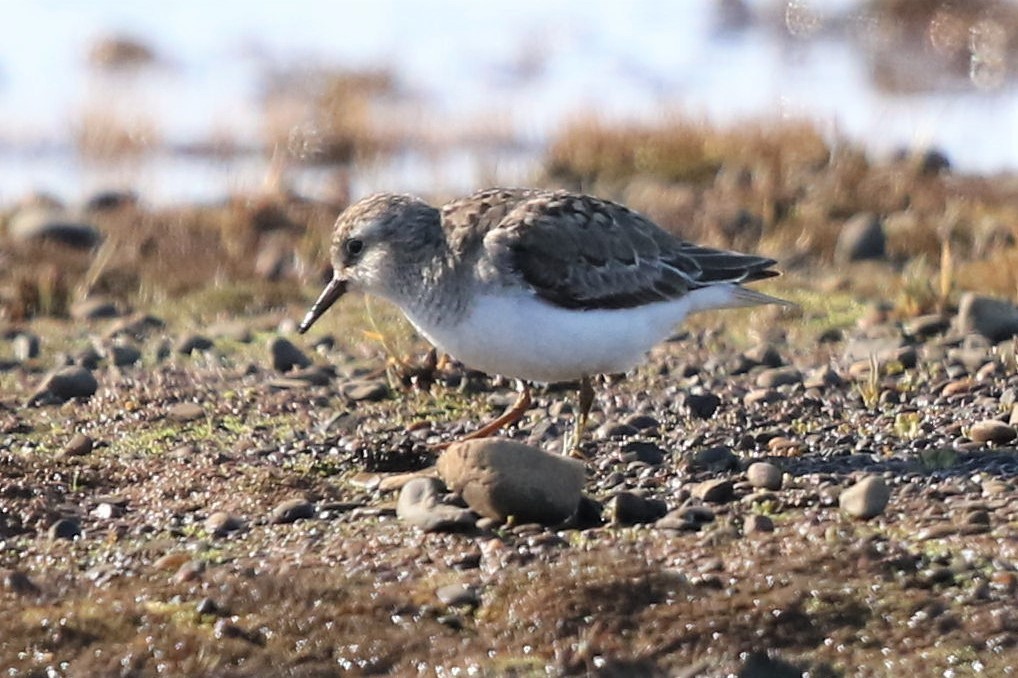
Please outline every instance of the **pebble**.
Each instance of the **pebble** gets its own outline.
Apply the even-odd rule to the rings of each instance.
[[[682,402],[692,415],[700,419],[706,420],[713,416],[721,404],[721,398],[713,393],[694,394],[692,392],[684,397]]]
[[[629,492],[619,492],[607,502],[606,507],[608,514],[608,519],[612,524],[626,526],[647,523],[652,523],[663,517],[667,512],[667,506],[664,501],[657,499],[651,499]]]
[[[999,445],[1008,443],[1018,437],[1018,431],[1013,427],[1000,421],[993,419],[987,419],[975,423],[970,427],[968,435],[971,440],[982,443],[989,443]]]
[[[671,511],[655,523],[655,528],[679,531],[698,531],[703,525],[714,521],[715,513],[709,507],[693,505]]]
[[[206,567],[204,561],[189,559],[176,570],[171,579],[172,582],[178,584],[193,581],[200,578]]]
[[[743,403],[748,406],[756,404],[766,404],[776,402],[782,399],[782,395],[772,388],[757,388],[749,391],[743,398]]]
[[[469,507],[482,516],[504,520],[513,515],[518,522],[533,522],[548,525],[560,523],[570,517],[578,507],[586,475],[585,467],[581,462],[514,441],[497,438],[485,438],[454,443],[437,460],[437,471],[448,487],[462,496]]]
[[[725,503],[731,501],[734,497],[734,485],[732,481],[727,479],[717,478],[704,481],[695,485],[691,490],[692,496],[706,503]]]
[[[72,304],[69,310],[69,313],[72,319],[80,321],[115,318],[121,315],[119,310],[115,303],[107,299],[98,297],[78,301]]]
[[[760,488],[770,490],[779,490],[782,485],[782,472],[777,466],[768,462],[755,462],[749,466],[746,472],[749,483],[755,488]]]
[[[759,514],[750,514],[744,519],[743,526],[743,534],[764,533],[769,533],[774,531],[775,527],[772,519],[767,516]]]
[[[410,480],[403,485],[397,501],[396,516],[426,532],[447,531],[460,531],[475,524],[477,517],[472,511],[443,502],[443,495],[446,489],[441,480],[431,477],[417,477]]]
[[[142,359],[142,353],[137,347],[127,344],[117,344],[110,347],[108,354],[113,364],[118,367],[123,367],[136,364]]]
[[[774,345],[770,343],[761,343],[743,352],[742,357],[749,362],[756,366],[763,366],[771,368],[777,368],[783,366],[785,362],[780,353]]]
[[[1018,308],[1008,300],[980,295],[970,292],[960,298],[957,319],[958,328],[963,333],[978,333],[996,344],[1018,334]]]
[[[691,470],[722,471],[727,471],[737,469],[740,462],[738,458],[728,446],[715,446],[702,449],[695,452],[690,460],[689,465]]]
[[[15,359],[22,362],[38,357],[40,352],[40,340],[38,336],[32,333],[27,332],[23,332],[15,336],[12,343],[12,348]]]
[[[39,387],[29,400],[30,404],[53,402],[61,402],[75,398],[90,398],[98,389],[98,382],[92,373],[83,367],[77,366],[70,366],[59,369],[47,376]]]
[[[477,607],[480,603],[480,599],[477,588],[470,585],[458,583],[454,583],[440,587],[435,591],[435,595],[441,603],[449,607]]]
[[[856,261],[884,258],[886,253],[886,236],[882,219],[875,214],[864,212],[855,215],[847,220],[841,228],[835,245],[834,258],[836,263],[841,264]]]
[[[637,440],[626,442],[622,447],[622,460],[628,462],[639,462],[653,466],[657,466],[663,463],[666,457],[666,452],[656,444],[648,441]]]
[[[197,351],[206,351],[214,347],[214,343],[208,338],[199,334],[189,334],[181,337],[175,345],[174,349],[178,354],[185,355],[190,355]]]
[[[273,524],[284,524],[296,522],[298,520],[314,518],[315,509],[312,503],[301,497],[296,497],[281,502],[274,507],[269,515],[269,522]]]
[[[790,366],[785,367],[771,368],[759,373],[756,380],[756,384],[759,388],[770,389],[785,385],[789,385],[801,383],[803,379],[802,373],[797,368]]]
[[[49,528],[48,535],[51,540],[64,539],[72,539],[81,535],[81,529],[79,523],[75,520],[68,518],[63,518],[54,522]]]
[[[370,381],[351,381],[344,384],[340,387],[342,394],[349,400],[353,402],[376,402],[384,400],[389,397],[389,387],[385,382],[376,380]]]
[[[184,423],[199,419],[204,417],[204,411],[202,407],[196,403],[190,402],[177,403],[169,407],[166,414],[166,418],[177,423]]]
[[[851,516],[863,519],[869,519],[882,514],[890,499],[890,490],[882,478],[875,476],[868,476],[839,494],[839,507]]]
[[[283,337],[274,337],[269,344],[269,349],[271,357],[273,369],[282,372],[288,372],[296,368],[306,368],[310,366],[312,362],[303,351],[290,341]]]
[[[92,438],[82,433],[77,433],[66,444],[62,451],[62,456],[69,457],[75,457],[89,455],[92,451],[94,446],[94,442]]]
[[[950,328],[950,318],[941,314],[929,314],[912,318],[903,323],[902,329],[903,333],[922,341],[943,333]]]
[[[593,436],[599,440],[617,440],[631,437],[638,434],[639,430],[627,423],[610,421],[598,427]]]
[[[206,532],[216,537],[220,537],[232,532],[242,529],[245,525],[244,520],[238,516],[226,511],[216,511],[209,515],[206,519],[204,524]]]

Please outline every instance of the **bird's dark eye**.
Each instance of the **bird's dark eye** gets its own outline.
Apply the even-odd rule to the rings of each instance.
[[[364,248],[363,241],[355,238],[351,238],[346,241],[344,245],[344,250],[348,257],[354,258],[360,255]]]

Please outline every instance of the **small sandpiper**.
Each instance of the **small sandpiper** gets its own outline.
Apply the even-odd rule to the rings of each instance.
[[[593,399],[591,375],[626,372],[639,364],[654,345],[665,339],[690,312],[787,302],[740,285],[775,276],[773,259],[694,245],[671,235],[641,215],[617,203],[571,192],[493,187],[436,208],[414,196],[382,193],[370,196],[350,206],[337,219],[331,249],[334,276],[300,324],[302,334],[348,290],[360,290],[394,302],[426,340],[472,369],[517,379],[522,385],[519,400],[503,415],[467,437],[484,437],[519,419],[531,403],[529,382],[580,381],[580,405],[571,447],[579,445]]]

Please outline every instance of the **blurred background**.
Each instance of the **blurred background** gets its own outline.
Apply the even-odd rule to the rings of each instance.
[[[301,195],[341,201],[378,189],[453,194],[490,184],[528,184],[546,165],[546,151],[577,125],[658,122],[677,119],[723,126],[751,121],[806,120],[831,144],[849,140],[879,159],[906,149],[934,149],[958,171],[988,173],[1013,170],[1018,162],[1018,99],[1014,76],[1018,62],[1018,5],[1009,1],[859,0],[692,0],[471,2],[467,0],[250,3],[238,0],[214,3],[186,0],[160,5],[115,0],[7,2],[0,32],[0,204],[10,204],[39,191],[73,202],[110,189],[134,191],[151,204],[216,200],[283,181]]]
[[[352,201],[374,191],[414,192],[436,202],[492,185],[561,187],[623,202],[683,237],[710,245],[768,254],[780,260],[786,285],[824,280],[817,304],[829,306],[833,288],[852,298],[880,297],[904,316],[953,308],[964,289],[1018,298],[1018,4],[1010,0],[691,0],[471,2],[467,0],[257,3],[180,0],[164,5],[119,0],[7,2],[0,27],[0,318],[73,317],[76,303],[111,298],[120,309],[169,307],[183,299],[193,315],[208,317],[300,306],[329,274],[328,240],[336,215]],[[855,261],[879,262],[863,275],[843,265]]]

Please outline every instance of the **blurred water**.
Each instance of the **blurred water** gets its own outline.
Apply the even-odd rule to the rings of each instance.
[[[256,146],[264,140],[263,96],[267,74],[321,66],[392,67],[404,87],[420,97],[428,114],[450,126],[491,117],[507,124],[514,142],[509,148],[463,148],[402,156],[387,164],[358,169],[352,175],[354,190],[467,190],[486,180],[525,182],[544,144],[565,120],[587,112],[610,118],[649,118],[677,110],[722,123],[760,115],[814,118],[823,130],[864,142],[876,154],[914,145],[939,147],[962,171],[997,172],[1018,166],[1018,98],[1013,87],[989,93],[966,90],[935,94],[893,95],[876,90],[858,48],[836,35],[795,41],[762,23],[738,31],[718,25],[720,0],[554,1],[384,0],[337,2],[298,0],[271,3],[242,1],[149,3],[120,0],[0,0],[0,205],[44,189],[72,200],[109,187],[134,188],[148,201],[215,200],[233,191],[255,190],[266,180],[266,159],[249,153],[218,159],[165,152],[114,167],[79,158],[74,139],[84,114],[109,110],[143,119],[166,148],[225,138],[237,146]],[[97,73],[87,65],[87,52],[99,37],[114,34],[133,35],[156,50],[161,64],[134,76]],[[332,178],[319,167],[294,175],[300,190],[322,192]],[[800,2],[814,12],[836,18],[855,3],[848,0]],[[760,0],[748,4],[760,12],[773,11],[777,3]]]

